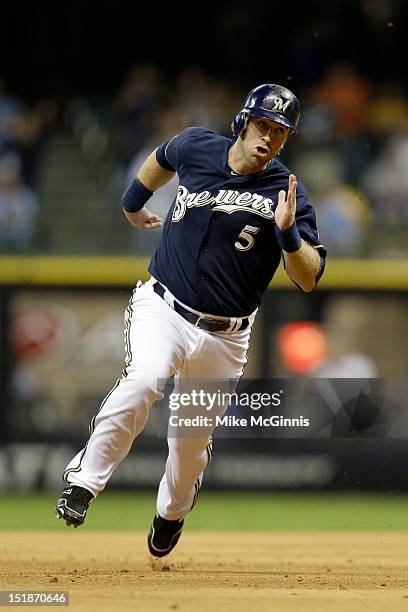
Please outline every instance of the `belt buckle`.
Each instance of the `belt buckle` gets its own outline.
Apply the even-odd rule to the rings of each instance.
[[[201,314],[199,315],[198,315],[196,320],[194,324],[194,326],[199,328],[199,322],[206,319],[205,315]]]

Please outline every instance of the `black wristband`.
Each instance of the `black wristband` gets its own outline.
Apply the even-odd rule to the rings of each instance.
[[[124,209],[128,212],[137,212],[143,208],[145,204],[150,198],[152,196],[153,192],[146,188],[138,179],[134,179],[130,184],[124,193],[121,200]]]
[[[292,253],[300,249],[301,243],[301,237],[295,221],[290,227],[284,230],[279,229],[275,223],[275,230],[278,242],[281,249],[288,253]]]

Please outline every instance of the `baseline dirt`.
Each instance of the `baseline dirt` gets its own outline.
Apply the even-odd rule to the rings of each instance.
[[[65,590],[70,592],[70,603],[69,610],[125,611],[129,610],[148,611],[176,610],[185,611],[280,611],[346,611],[408,610],[408,533],[236,533],[190,532],[186,529],[177,548],[168,559],[154,561],[146,551],[144,532],[89,532],[64,528],[61,532],[0,532],[0,590]]]

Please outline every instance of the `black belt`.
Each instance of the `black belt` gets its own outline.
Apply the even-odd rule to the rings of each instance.
[[[212,318],[209,316],[204,316],[198,315],[188,310],[182,306],[175,300],[174,301],[173,309],[186,320],[197,327],[210,332],[224,332],[228,330],[232,323],[232,319],[226,320],[221,320]],[[165,289],[158,281],[153,286],[155,293],[164,299]],[[233,332],[241,331],[248,327],[249,321],[248,317],[243,317],[241,322],[237,329],[233,328]]]

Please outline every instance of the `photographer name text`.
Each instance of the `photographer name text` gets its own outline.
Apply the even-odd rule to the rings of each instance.
[[[282,415],[274,415],[267,417],[260,415],[253,415],[249,418],[243,417],[237,417],[232,415],[218,416],[213,417],[204,415],[199,415],[189,418],[181,417],[175,414],[170,416],[169,423],[171,427],[243,427],[310,427],[310,419],[301,416],[294,418],[283,417]]]

